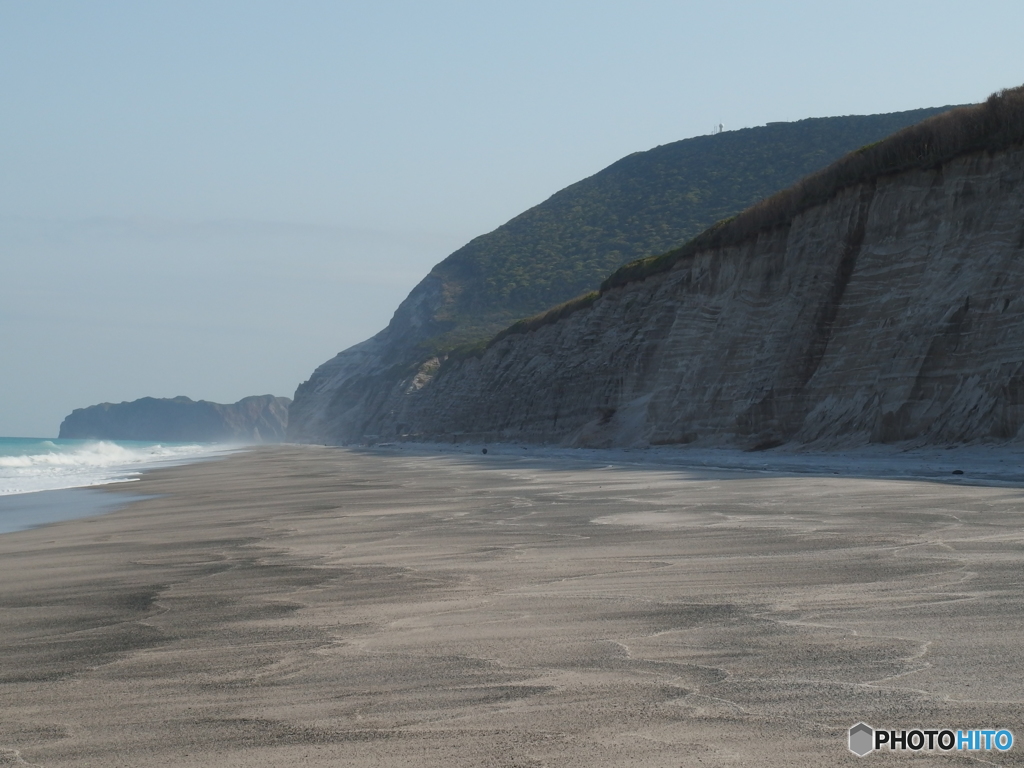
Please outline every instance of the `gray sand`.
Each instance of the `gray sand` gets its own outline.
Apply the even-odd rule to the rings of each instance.
[[[846,750],[846,729],[859,720],[886,727],[1007,727],[1023,740],[1024,493],[1018,489],[905,480],[776,475],[489,456],[281,447],[234,455],[220,461],[153,471],[129,489],[151,497],[108,515],[0,536],[0,765],[81,766],[770,766],[865,765]],[[1008,753],[961,755],[870,754],[870,764],[1024,765],[1023,741]]]

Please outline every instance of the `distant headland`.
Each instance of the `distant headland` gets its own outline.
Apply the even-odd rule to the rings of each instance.
[[[234,404],[222,404],[202,400],[194,401],[187,397],[163,398],[145,397],[131,402],[103,403],[74,410],[60,425],[59,439],[92,439],[189,442],[280,442],[285,436],[291,399],[270,395],[245,397]]]

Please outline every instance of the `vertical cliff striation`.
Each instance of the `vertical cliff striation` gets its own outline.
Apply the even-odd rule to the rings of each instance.
[[[1024,406],[1024,90],[1017,89],[908,131],[757,207],[667,257],[632,266],[578,310],[498,338],[481,355],[448,360],[438,369],[378,392],[375,408],[362,412],[361,434],[436,439],[465,437],[596,446],[675,443],[730,444],[756,449],[791,441],[825,447],[881,442],[944,444],[1022,438]]]
[[[291,439],[323,442],[352,441],[374,432],[379,410],[391,407],[393,389],[415,391],[428,381],[442,358],[485,342],[513,322],[592,289],[619,266],[638,258],[658,254],[690,240],[716,221],[735,214],[849,152],[949,108],[945,107],[881,115],[817,118],[739,130],[675,142],[625,157],[602,171],[563,190],[487,235],[478,237],[434,267],[397,310],[388,327],[374,337],[351,348],[319,367],[297,390],[288,420]]]

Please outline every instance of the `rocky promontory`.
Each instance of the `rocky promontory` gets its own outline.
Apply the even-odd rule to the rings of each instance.
[[[233,404],[220,404],[202,400],[195,401],[183,396],[162,399],[147,397],[130,402],[100,404],[74,410],[61,424],[58,438],[188,442],[279,442],[285,437],[290,399],[271,395],[247,397]]]

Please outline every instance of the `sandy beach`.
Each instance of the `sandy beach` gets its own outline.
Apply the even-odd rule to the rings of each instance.
[[[282,446],[252,450],[214,461],[156,470],[105,493],[147,497],[113,513],[0,536],[0,765],[112,766],[793,766],[864,765],[846,747],[847,728],[861,720],[880,728],[1007,728],[1024,740],[1024,492],[1019,487],[904,479],[718,470],[555,457]],[[870,764],[1024,765],[1023,740],[1008,752],[871,754]]]

